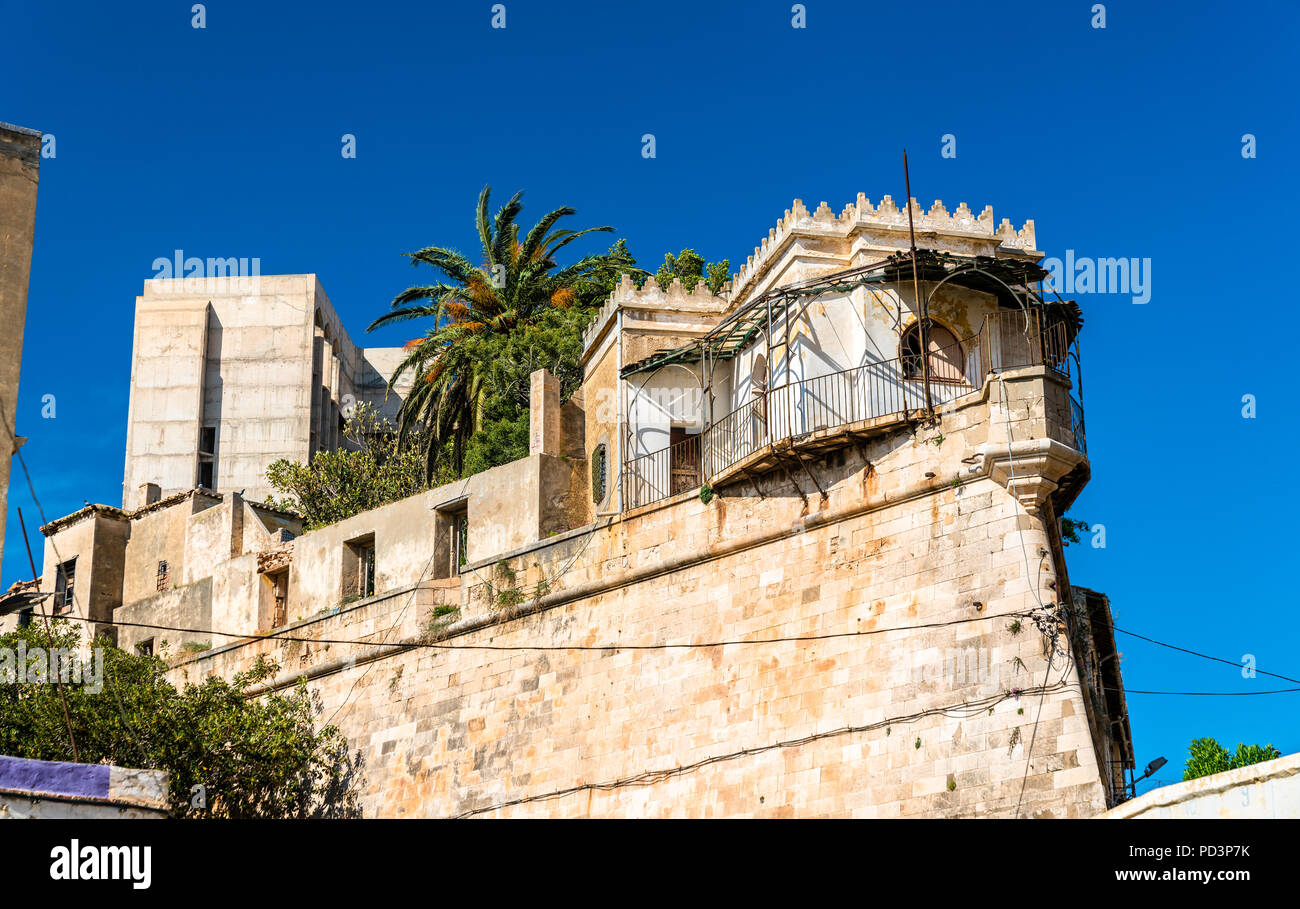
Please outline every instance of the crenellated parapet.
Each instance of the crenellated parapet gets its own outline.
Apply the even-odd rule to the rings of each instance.
[[[584,349],[590,349],[605,332],[620,309],[634,311],[647,316],[653,313],[679,313],[689,317],[693,315],[713,319],[721,315],[728,307],[730,284],[722,286],[720,294],[713,294],[702,279],[692,291],[687,291],[679,278],[674,278],[668,288],[662,288],[652,276],[639,289],[630,276],[624,273],[619,284],[607,300],[588,329],[584,333]]]
[[[705,322],[716,319],[733,306],[762,288],[764,276],[786,256],[796,236],[814,245],[821,243],[824,262],[826,242],[840,251],[833,254],[846,268],[861,244],[885,254],[907,248],[908,205],[919,246],[968,254],[1037,256],[1034,220],[1028,220],[1017,230],[1008,219],[995,221],[992,205],[987,205],[977,214],[963,201],[951,213],[940,199],[924,210],[914,198],[901,209],[888,194],[875,205],[861,192],[837,214],[824,200],[811,212],[798,198],[769,232],[733,279],[715,296],[702,281],[689,293],[677,279],[666,289],[650,278],[639,289],[630,276],[625,274],[584,334],[584,350],[590,352],[607,339],[619,310],[637,311],[637,317],[651,321],[673,321],[673,315]]]
[[[801,200],[796,200],[733,278],[732,284],[738,295],[744,295],[764,272],[791,236],[797,233],[801,235],[846,238],[864,230],[907,233],[908,227],[908,209],[898,207],[890,195],[885,195],[876,206],[863,193],[859,193],[855,202],[846,205],[837,216],[824,200],[811,214]],[[1029,219],[1018,231],[1007,218],[996,225],[992,206],[987,204],[977,216],[963,201],[950,213],[941,200],[936,200],[927,211],[911,198],[912,221],[917,235],[934,234],[967,240],[995,241],[995,247],[1026,253],[1036,252],[1035,223]]]

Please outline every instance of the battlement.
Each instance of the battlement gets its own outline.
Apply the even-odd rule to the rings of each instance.
[[[687,292],[680,278],[675,278],[667,289],[661,288],[652,276],[639,289],[630,276],[624,273],[618,286],[606,301],[583,337],[584,350],[590,349],[610,323],[620,308],[695,313],[714,316],[722,314],[728,307],[730,283],[724,286],[718,295],[713,294],[702,279],[691,292]]]
[[[796,233],[813,236],[846,237],[862,227],[903,232],[908,230],[908,208],[898,208],[890,195],[885,195],[877,206],[873,206],[864,193],[859,193],[855,202],[847,204],[838,217],[824,200],[811,214],[802,201],[797,199],[760,244],[731,282],[738,295],[746,293],[771,262],[774,254],[784,246],[786,240]],[[1029,220],[1018,230],[1005,218],[995,226],[992,206],[987,204],[977,217],[964,201],[950,214],[941,200],[936,200],[928,211],[921,208],[914,198],[909,201],[916,232],[941,234],[962,238],[995,239],[1002,248],[1033,253],[1036,245],[1034,221]]]

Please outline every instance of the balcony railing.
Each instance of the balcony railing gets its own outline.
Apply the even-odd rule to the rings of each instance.
[[[925,397],[919,353],[785,384],[755,397],[706,427],[702,432],[654,452],[626,461],[622,473],[624,509],[630,509],[660,501],[701,486],[773,442],[801,439],[811,433],[925,409]],[[978,333],[944,349],[932,347],[929,360],[931,400],[936,405],[948,403],[980,389],[988,372],[1043,365],[1069,378],[1069,339],[1065,323],[1055,319],[1044,324],[1039,311],[1008,310],[989,315]],[[1080,404],[1071,397],[1071,425],[1077,449],[1084,451],[1083,413]]]

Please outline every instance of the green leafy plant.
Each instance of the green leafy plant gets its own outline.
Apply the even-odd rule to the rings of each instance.
[[[178,688],[165,678],[165,659],[125,652],[101,637],[92,646],[102,649],[102,690],[76,681],[62,685],[68,708],[65,721],[58,685],[0,678],[0,753],[39,760],[74,761],[67,725],[76,741],[76,761],[168,771],[173,814],[185,817],[331,817],[356,815],[360,753],[350,756],[346,741],[336,726],[315,727],[322,709],[303,683],[285,693],[265,692],[251,698],[249,689],[276,676],[279,666],[264,656],[229,681],[216,676]],[[43,626],[31,625],[0,636],[0,647],[15,650],[21,641],[30,649],[54,647],[75,651],[82,645],[81,629],[56,618],[48,638]]]
[[[522,590],[517,584],[517,574],[503,558],[496,563],[494,573],[497,583],[492,585],[493,599],[493,607],[500,610],[515,607],[524,601],[524,595]]]
[[[692,249],[683,249],[676,255],[666,253],[664,262],[656,272],[655,279],[661,289],[667,290],[675,278],[680,279],[683,287],[689,294],[702,280],[711,293],[718,294],[730,276],[729,259],[714,263],[708,263]]]
[[[432,610],[422,629],[422,639],[427,643],[435,643],[446,638],[446,629],[459,618],[461,611],[459,606],[450,604],[441,604]]]
[[[1064,516],[1059,520],[1063,545],[1077,544],[1081,542],[1081,533],[1086,534],[1090,529],[1088,522]]]
[[[1239,743],[1235,752],[1231,753],[1213,737],[1194,738],[1189,745],[1189,758],[1185,766],[1183,777],[1185,781],[1274,759],[1281,756],[1281,751],[1271,744],[1263,745],[1247,745]]]
[[[283,459],[272,462],[267,471],[268,484],[280,494],[279,498],[272,497],[268,504],[301,515],[308,530],[334,523],[363,512],[409,496],[428,488],[419,452],[411,447],[400,447],[393,427],[368,405],[360,404],[346,421],[343,432],[347,447],[332,451],[319,451],[308,465]]]
[[[407,353],[390,380],[390,389],[410,373],[414,388],[402,403],[399,415],[401,442],[414,435],[419,440],[429,482],[448,459],[458,475],[466,469],[470,438],[487,429],[491,420],[510,420],[491,372],[497,364],[483,356],[483,346],[511,338],[518,329],[539,324],[546,314],[577,307],[584,323],[590,314],[582,311],[590,296],[608,291],[617,275],[633,268],[625,252],[585,256],[562,267],[555,256],[565,247],[588,234],[613,230],[607,226],[578,230],[558,229],[558,223],[576,211],[565,206],[545,214],[532,228],[521,232],[522,193],[517,193],[493,215],[489,214],[490,187],[483,187],[476,210],[481,265],[450,247],[430,246],[409,254],[413,265],[429,265],[438,275],[435,283],[411,287],[394,297],[389,312],[374,321],[369,329],[416,319],[430,324],[424,336],[408,342]]]

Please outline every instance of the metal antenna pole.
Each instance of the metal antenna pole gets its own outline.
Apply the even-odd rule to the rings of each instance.
[[[909,233],[915,299],[918,311],[918,329],[921,352],[921,361],[925,408],[928,415],[933,415],[933,410],[928,361],[929,353],[928,344],[929,340],[928,329],[928,308],[921,296],[918,274],[917,261],[918,254],[915,242],[909,169],[906,150],[904,149],[903,158],[905,177],[905,196],[908,215]]]

